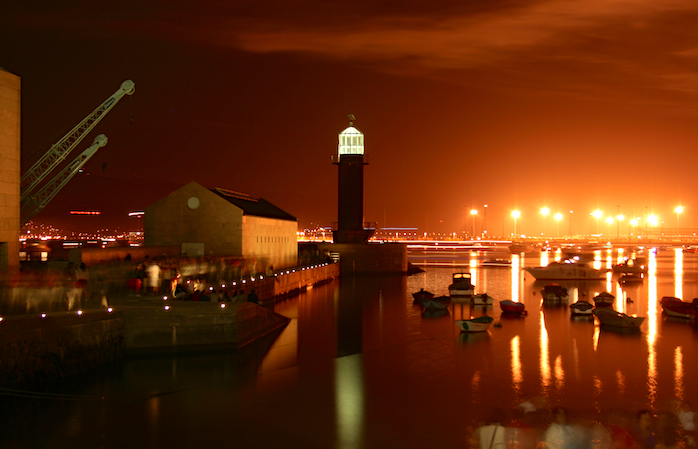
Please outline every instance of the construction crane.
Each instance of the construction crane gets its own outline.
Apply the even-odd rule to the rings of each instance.
[[[20,201],[23,202],[32,195],[33,190],[46,178],[51,171],[55,169],[96,125],[113,106],[125,95],[132,95],[135,91],[135,82],[128,80],[122,83],[119,89],[59,141],[55,144],[28,170],[22,176],[20,180]]]
[[[75,158],[71,163],[52,179],[48,182],[35,194],[21,202],[20,209],[20,224],[24,225],[46,206],[53,198],[70,180],[73,176],[79,172],[99,148],[103,147],[107,144],[108,140],[104,134],[100,134],[95,139],[92,145]]]

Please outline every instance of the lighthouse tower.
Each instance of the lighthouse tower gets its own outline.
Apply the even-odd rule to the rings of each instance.
[[[364,155],[364,135],[353,126],[355,116],[349,114],[350,126],[340,133],[338,137],[339,142],[337,158],[333,158],[333,163],[338,166],[338,221],[333,233],[334,243],[366,243],[375,230],[371,229],[364,230],[363,211],[363,169],[368,163]]]

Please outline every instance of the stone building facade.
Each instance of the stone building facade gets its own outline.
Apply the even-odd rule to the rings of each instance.
[[[20,219],[19,215],[20,181],[20,110],[21,82],[20,77],[0,68],[0,272],[12,272],[19,269],[19,235]]]
[[[297,219],[276,206],[261,198],[254,198],[248,195],[220,188],[208,189],[195,182],[191,182],[146,209],[144,219],[144,246],[177,246],[189,256],[207,255],[226,256],[238,256],[258,262],[257,270],[261,270],[270,265],[276,268],[283,268],[296,265],[298,257],[297,232]]]

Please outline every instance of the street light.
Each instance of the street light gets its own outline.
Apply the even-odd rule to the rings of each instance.
[[[516,210],[511,213],[511,214],[514,220],[514,237],[516,237],[517,233],[516,229],[517,221],[517,220],[520,216],[520,212],[517,210]]]
[[[472,226],[473,230],[472,234],[474,240],[475,237],[475,214],[476,216],[478,212],[476,209],[472,209],[471,208],[470,213],[472,217]]]
[[[616,216],[617,222],[617,239],[620,240],[620,222],[624,220],[624,215],[620,214]]]
[[[658,217],[654,215],[649,215],[647,218],[647,223],[652,226],[655,227],[658,225]]]
[[[603,212],[597,209],[597,210],[590,214],[590,215],[594,216],[597,220],[597,234],[599,234],[599,219],[603,216]]]
[[[545,228],[547,215],[550,213],[549,208],[545,207],[543,207],[540,211],[541,215],[543,215],[543,237],[545,234]]]
[[[569,226],[569,230],[568,234],[570,239],[572,239],[572,218],[573,210],[570,210],[569,213],[570,213]]]
[[[559,223],[562,218],[562,214],[560,213],[556,213],[554,217],[557,222],[557,226],[556,237],[559,238]]]
[[[611,224],[612,224],[614,220],[613,217],[609,217],[611,216],[607,217],[606,222],[608,223],[609,227],[609,237],[611,234]]]
[[[486,216],[488,205],[486,204],[484,205],[483,222],[483,226],[482,224],[483,232],[483,236],[486,236],[487,232],[486,223]]]
[[[639,222],[639,218],[634,218],[629,221],[629,234],[631,234],[630,226],[633,226],[635,229],[636,230]],[[630,235],[629,236],[629,241],[630,239]],[[635,233],[636,235],[636,232]]]
[[[676,212],[677,216],[677,233],[680,239],[680,235],[679,219],[680,215],[683,211],[683,207],[679,205],[679,206],[676,207],[674,211]]]

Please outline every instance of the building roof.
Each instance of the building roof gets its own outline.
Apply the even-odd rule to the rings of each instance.
[[[244,215],[249,215],[286,220],[293,221],[297,221],[297,218],[286,212],[262,198],[254,198],[246,194],[221,188],[209,189],[215,194],[243,210]]]

